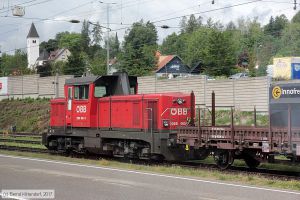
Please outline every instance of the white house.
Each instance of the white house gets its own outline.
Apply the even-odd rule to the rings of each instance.
[[[71,52],[66,48],[61,48],[63,49],[58,49],[54,51],[51,51],[50,54],[49,60],[55,62],[59,61],[63,61],[65,62],[67,61],[69,56],[71,55]]]

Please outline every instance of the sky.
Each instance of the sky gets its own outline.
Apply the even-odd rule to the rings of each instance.
[[[141,19],[152,22],[157,26],[159,41],[160,44],[165,37],[173,32],[179,32],[179,23],[182,16],[187,15],[194,14],[202,17],[204,22],[209,18],[225,24],[231,21],[235,21],[240,17],[253,19],[256,17],[261,24],[265,24],[269,22],[270,17],[285,14],[289,20],[300,10],[300,0],[297,0],[297,7],[294,11],[294,0],[214,0],[214,5],[211,0],[106,0],[101,1],[97,0],[0,0],[0,48],[1,52],[10,54],[14,53],[15,49],[21,49],[26,51],[26,38],[32,21],[37,29],[41,42],[55,37],[56,33],[64,31],[75,32],[80,32],[82,24],[76,24],[68,22],[70,20],[78,20],[82,22],[85,19],[95,23],[98,21],[103,26],[107,26],[107,7],[109,4],[109,26],[112,30],[109,35],[118,34],[119,39],[122,41],[124,35],[131,24]],[[12,8],[17,5],[24,7],[26,14],[22,17],[16,17],[12,15]],[[159,27],[163,25],[168,25],[170,29],[163,29]]]

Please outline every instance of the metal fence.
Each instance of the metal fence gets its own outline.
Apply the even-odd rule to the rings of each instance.
[[[13,98],[24,98],[28,97],[35,98],[41,97],[40,98],[46,97],[47,98],[52,98],[56,96],[59,97],[64,97],[64,88],[65,80],[74,77],[73,75],[54,76],[44,77],[39,77],[39,75],[27,75],[23,76],[13,76],[7,77],[7,81],[4,83],[7,89],[5,93],[0,93],[0,100],[4,99]]]
[[[233,107],[237,110],[248,111],[253,111],[255,106],[258,112],[267,112],[269,103],[269,86],[271,82],[268,77],[261,77],[238,79],[233,80],[229,79],[219,80],[207,80],[205,76],[197,76],[183,77],[171,79],[158,79],[154,76],[138,77],[139,89],[139,94],[154,93],[177,92],[195,92],[196,104],[206,107],[211,107],[211,94],[214,90],[216,97],[216,106],[221,107]],[[43,97],[52,98],[56,96],[60,97],[64,97],[64,88],[65,80],[74,77],[73,75],[43,77],[39,77],[39,75],[27,75],[25,76],[15,76],[7,77],[4,82],[8,85],[1,85],[2,89],[6,88],[7,93],[0,93],[0,99],[15,98],[24,98],[29,97],[34,98]],[[290,82],[300,83],[300,81],[287,81]],[[280,83],[282,82],[275,82],[272,84]]]
[[[144,77],[138,77],[139,89],[139,93],[153,93],[176,92],[189,92],[194,91],[196,99],[196,104],[203,105],[209,107],[211,106],[211,94],[214,90],[216,97],[216,106],[233,107],[240,110],[247,111],[253,111],[253,108],[256,107],[257,111],[261,111],[265,112],[268,111],[268,90],[270,83],[270,79],[267,77],[261,77],[238,79],[211,80],[207,80],[205,76],[197,76],[183,77],[171,79],[158,79],[153,76],[148,76]]]

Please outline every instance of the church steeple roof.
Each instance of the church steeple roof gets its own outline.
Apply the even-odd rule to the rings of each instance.
[[[27,37],[28,38],[35,38],[39,37],[39,36],[36,29],[34,24],[32,23],[28,34]]]

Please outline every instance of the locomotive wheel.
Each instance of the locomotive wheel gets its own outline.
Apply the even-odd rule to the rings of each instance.
[[[244,155],[244,160],[246,164],[250,169],[254,169],[258,167],[260,164],[260,162],[253,157],[249,155],[245,154],[247,155]]]
[[[231,151],[229,151],[223,150],[225,151],[221,151],[215,152],[214,157],[214,159],[219,169],[224,170],[231,166],[234,160],[233,156]]]
[[[159,162],[157,163],[163,162],[164,158],[165,157],[159,154],[153,154],[150,156],[150,160],[154,162]]]

